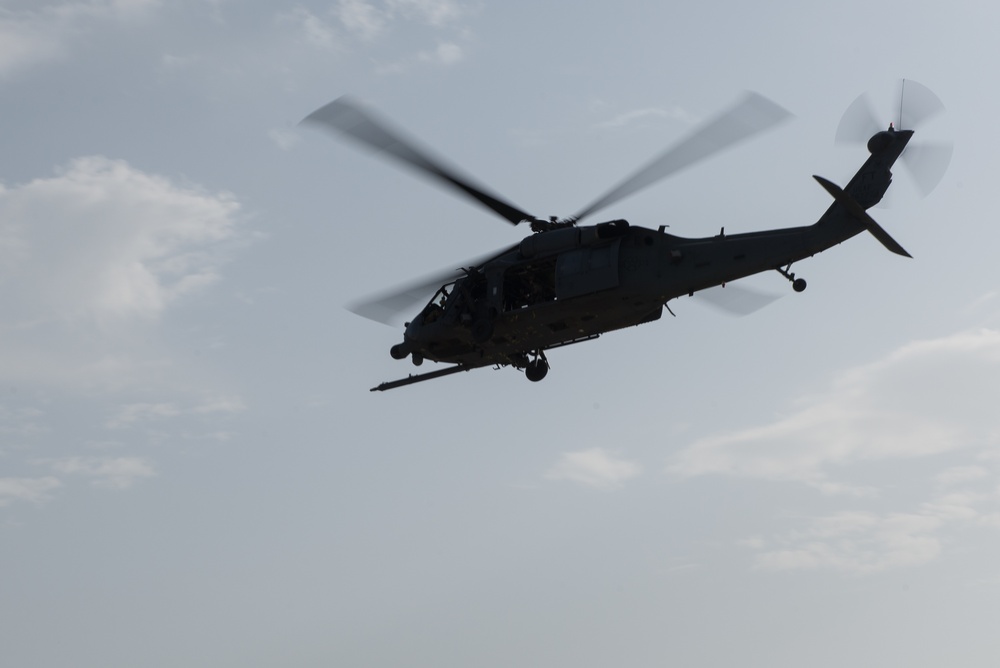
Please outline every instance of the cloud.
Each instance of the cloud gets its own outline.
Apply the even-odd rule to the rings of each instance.
[[[813,520],[810,527],[803,531],[796,531],[769,541],[758,538],[745,543],[760,550],[756,558],[755,567],[761,570],[779,571],[790,570],[832,570],[854,574],[866,574],[904,566],[914,566],[926,563],[938,557],[942,549],[941,538],[936,535],[945,521],[930,513],[894,513],[882,515],[868,512],[841,512]]]
[[[339,46],[340,40],[334,28],[323,18],[302,7],[297,7],[289,12],[280,13],[277,18],[280,23],[290,25],[305,44],[324,50],[330,50]]]
[[[301,142],[301,136],[295,130],[287,128],[273,128],[268,133],[269,139],[279,148],[284,151],[289,151]]]
[[[466,15],[471,11],[468,6],[455,0],[388,0],[387,6],[391,11],[435,27],[441,27],[453,23]]]
[[[940,486],[946,488],[972,481],[981,480],[990,476],[991,474],[987,468],[977,465],[951,467],[941,472],[935,476],[935,482]]]
[[[156,473],[151,463],[144,459],[136,457],[67,457],[59,459],[48,460],[39,463],[46,463],[55,471],[64,475],[80,476],[89,478],[94,486],[112,489],[127,489],[140,479],[154,477]]]
[[[401,74],[418,65],[451,66],[463,61],[468,53],[462,44],[470,39],[470,32],[459,22],[474,12],[470,5],[452,0],[338,0],[325,14],[318,14],[301,7],[276,15],[279,22],[293,27],[297,42],[325,51],[363,49],[371,54],[379,74]],[[272,133],[270,137],[284,149],[287,135]],[[419,48],[416,44],[430,41],[436,45],[431,48]]]
[[[200,63],[201,57],[194,55],[186,55],[186,56],[164,53],[160,59],[161,64],[165,69],[172,70],[177,70],[194,67]]]
[[[639,475],[641,470],[639,466],[601,448],[592,448],[587,450],[563,453],[559,460],[544,476],[549,480],[568,480],[600,489],[608,489],[617,487],[627,480]]]
[[[206,399],[192,409],[193,414],[208,415],[222,413],[229,413],[233,414],[242,412],[246,410],[246,405],[240,397],[232,396],[218,396]]]
[[[122,406],[114,417],[107,421],[106,426],[110,429],[120,429],[132,426],[140,422],[145,422],[150,420],[161,419],[178,416],[182,413],[171,403],[136,403]]]
[[[10,444],[10,436],[15,436],[19,438],[29,438],[48,431],[40,422],[44,415],[42,410],[33,407],[11,408],[0,404],[0,434],[5,435],[5,446]],[[4,447],[0,447],[0,454],[4,451]]]
[[[770,422],[702,439],[681,450],[669,463],[668,472],[679,476],[722,475],[806,483],[827,493],[865,494],[873,491],[833,480],[832,476],[851,465],[867,462],[925,457],[966,448],[987,448],[1000,443],[1000,417],[993,404],[1000,391],[1000,332],[984,329],[906,345],[879,361],[840,373],[825,392],[802,400],[789,413]]]
[[[804,520],[805,527],[770,538],[756,536],[739,542],[742,546],[756,550],[755,569],[775,571],[800,570],[829,570],[852,574],[868,574],[900,567],[918,566],[936,559],[944,553],[950,533],[957,529],[983,528],[992,530],[1000,527],[998,505],[1000,494],[995,487],[996,477],[993,472],[981,467],[952,468],[933,479],[939,486],[944,482],[949,488],[908,512],[879,513],[866,511],[845,511]],[[985,491],[969,488],[955,489],[961,482],[988,481],[993,487]]]
[[[379,8],[373,3],[363,0],[340,0],[334,11],[341,24],[350,33],[365,41],[369,41],[380,35],[385,29],[387,24],[391,19],[391,13]]]
[[[596,125],[596,129],[617,129],[648,119],[663,119],[674,120],[689,124],[697,122],[698,118],[681,108],[676,106],[669,109],[657,108],[642,108],[622,113],[609,120]]]
[[[420,57],[423,61],[444,65],[451,65],[460,62],[464,57],[464,52],[461,46],[454,43],[449,42],[439,44],[436,49],[430,52],[422,52]]]
[[[870,506],[797,519],[795,529],[767,537],[756,536],[741,543],[755,552],[755,568],[773,571],[805,570],[865,574],[928,563],[942,556],[957,531],[993,530],[1000,526],[1000,497],[994,456],[1000,443],[1000,417],[993,406],[1000,390],[1000,331],[982,329],[906,344],[877,361],[838,373],[826,390],[797,402],[788,412],[772,421],[700,439],[682,450],[669,462],[668,471],[677,476],[721,475],[771,481],[804,483],[826,494],[850,494],[870,497],[851,504]],[[892,485],[877,489],[855,485],[863,465],[892,462]]]
[[[136,345],[129,337],[132,325],[155,322],[173,304],[217,282],[234,243],[242,239],[238,223],[239,203],[228,193],[210,193],[196,186],[177,184],[164,177],[143,172],[122,161],[95,156],[76,159],[51,178],[41,178],[22,185],[0,189],[0,251],[5,259],[0,268],[0,305],[6,317],[0,327],[0,380],[7,382],[56,382],[70,378],[119,378],[126,374],[153,376],[166,362],[146,356],[139,367],[130,352]]]
[[[5,78],[37,64],[67,56],[77,41],[100,25],[118,22],[139,20],[147,16],[160,4],[159,0],[79,0],[62,2],[39,2],[30,10],[0,10],[0,78]]]
[[[130,428],[139,424],[158,421],[188,415],[202,415],[233,414],[242,412],[247,409],[241,398],[233,396],[217,396],[206,399],[190,408],[180,408],[174,403],[165,402],[155,403],[133,403],[122,405],[104,425],[109,429],[116,430]]]
[[[460,45],[453,43],[441,43],[432,51],[421,51],[390,63],[377,66],[377,73],[383,75],[396,75],[403,74],[409,71],[415,66],[421,64],[429,64],[445,66],[455,65],[464,59],[465,53]]]
[[[47,476],[35,478],[0,478],[0,507],[4,507],[15,501],[23,501],[35,503],[40,503],[49,499],[49,492],[61,486],[60,481],[53,477]]]
[[[231,194],[209,194],[196,187],[175,185],[163,177],[143,173],[123,161],[94,156],[74,160],[54,178],[40,179],[12,189],[0,191],[0,248],[5,248],[7,260],[0,269],[0,287],[8,288],[20,283],[17,297],[9,289],[2,295],[7,319],[25,325],[42,321],[118,317],[156,317],[174,300],[216,281],[222,257],[210,247],[235,236],[239,206]]]

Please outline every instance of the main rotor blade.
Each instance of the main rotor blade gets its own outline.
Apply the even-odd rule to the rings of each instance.
[[[436,289],[460,278],[464,275],[461,269],[449,269],[432,274],[397,287],[371,296],[361,301],[347,305],[348,310],[356,314],[374,321],[389,325],[396,325],[403,315],[416,315],[406,313],[411,309],[421,306],[430,298]],[[467,268],[479,267],[516,249],[519,243],[493,253],[472,260],[460,266]]]
[[[695,298],[712,307],[729,315],[738,316],[746,316],[759,310],[779,299],[780,295],[766,293],[744,286],[733,284],[709,288],[695,293]]]
[[[455,168],[447,167],[441,159],[434,157],[425,149],[418,147],[415,141],[405,138],[400,131],[391,129],[385,121],[378,119],[369,111],[364,109],[345,95],[310,114],[302,122],[314,123],[340,132],[376,152],[385,152],[400,162],[461,192],[515,225],[525,220],[533,220],[532,216],[490,194],[483,188],[473,183],[471,179],[460,174]]]
[[[683,140],[637,171],[574,216],[573,220],[579,220],[648,186],[756,134],[766,130],[789,117],[790,112],[757,93],[747,92],[733,107],[719,116],[704,123]]]

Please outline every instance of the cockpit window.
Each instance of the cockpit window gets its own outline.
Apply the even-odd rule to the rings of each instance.
[[[423,313],[425,323],[429,323],[441,317],[450,304],[455,291],[455,283],[451,283],[443,286],[436,291],[434,295],[424,308]]]

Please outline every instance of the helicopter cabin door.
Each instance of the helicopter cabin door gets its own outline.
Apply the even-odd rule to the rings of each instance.
[[[566,299],[617,287],[619,283],[618,261],[621,238],[609,244],[595,247],[586,247],[564,252],[559,255],[556,263],[555,290],[557,299]]]

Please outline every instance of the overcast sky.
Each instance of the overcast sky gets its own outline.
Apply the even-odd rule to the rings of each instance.
[[[1000,661],[1000,410],[1000,282],[993,250],[1000,242],[995,203],[1000,95],[991,77],[1000,10],[986,2],[812,3],[488,2],[484,0],[307,0],[290,4],[232,0],[0,0],[0,661],[11,667],[422,666],[996,666]],[[948,111],[919,128],[913,142],[954,140],[954,158],[940,187],[924,199],[898,166],[887,205],[871,213],[915,258],[898,258],[866,234],[793,267],[810,285],[799,295],[775,272],[743,283],[781,298],[749,316],[733,319],[687,297],[670,304],[677,316],[550,353],[549,377],[536,385],[512,369],[483,369],[385,393],[367,389],[414,371],[387,353],[403,332],[346,312],[347,302],[516,242],[528,233],[299,120],[346,92],[371,105],[513,203],[539,216],[568,216],[750,88],[791,110],[794,120],[596,215],[693,237],[810,224],[830,205],[813,173],[844,185],[868,155],[863,147],[832,142],[842,112],[865,90],[887,126],[900,76],[917,80],[940,95]]]

